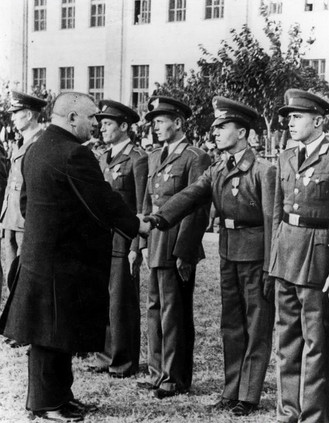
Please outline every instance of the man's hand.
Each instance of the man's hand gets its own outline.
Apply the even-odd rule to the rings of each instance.
[[[142,252],[143,262],[148,270],[150,270],[148,263],[148,248],[144,248],[140,251]]]
[[[148,221],[144,221],[145,217],[141,214],[137,214],[137,216],[140,222],[139,233],[142,237],[147,238],[149,235],[152,228],[150,222]]]
[[[130,272],[133,277],[135,277],[138,275],[140,267],[142,260],[142,255],[134,251],[130,251],[128,255],[128,259],[130,267]]]
[[[193,265],[184,261],[183,259],[179,258],[177,258],[176,262],[176,266],[179,274],[182,280],[185,282],[189,281],[190,278],[192,273]]]
[[[269,276],[268,272],[263,271],[263,295],[266,300],[270,302],[272,302],[274,299],[275,279],[273,276]]]
[[[328,293],[329,287],[329,275],[326,280],[325,284],[322,290],[323,293],[327,292],[329,297],[329,291]]]
[[[168,223],[165,219],[160,216],[156,215],[149,215],[144,217],[144,222],[149,222],[151,225],[151,229],[152,229],[156,228],[160,230],[164,230],[168,228],[169,227]]]

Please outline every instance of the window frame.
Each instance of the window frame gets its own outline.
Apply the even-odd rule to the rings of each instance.
[[[47,70],[46,67],[41,67],[43,68],[32,68],[32,80],[33,90],[37,85],[41,90],[41,86],[43,85],[47,86],[46,81],[47,74]],[[37,73],[37,77],[36,75]]]
[[[66,67],[60,67],[59,70],[59,89],[61,92],[74,90],[74,68],[73,66],[70,66]],[[63,83],[64,86],[62,86],[62,81]]]
[[[305,67],[309,67],[313,68],[316,72],[318,76],[321,80],[324,80],[326,76],[326,59],[302,59],[302,65]]]
[[[205,18],[206,20],[217,19],[223,19],[224,17],[225,4],[225,0],[205,0]],[[210,10],[210,15],[209,13]]]
[[[102,64],[97,66],[89,66],[88,69],[88,91],[89,95],[93,96],[94,98],[97,102],[103,99],[104,99],[104,82],[105,68]],[[94,74],[92,76],[91,74],[93,70]],[[90,81],[94,81],[93,85]]]
[[[106,11],[106,2],[103,0],[91,0],[90,5],[90,27],[94,28],[99,27],[105,27]],[[95,8],[95,13],[93,13],[93,8]]]
[[[61,29],[74,29],[75,27],[75,8],[76,10],[75,4],[75,0],[61,0]],[[72,16],[69,16],[70,11],[72,12]]]
[[[186,0],[169,0],[168,15],[168,22],[181,22],[186,21]],[[179,8],[179,3],[181,3],[181,5]]]
[[[143,110],[143,109],[147,110],[147,104],[149,96],[149,82],[150,66],[147,64],[143,64],[139,65],[132,65],[131,69],[132,103],[133,107],[139,110]]]
[[[33,24],[34,32],[46,31],[47,29],[47,0],[34,0],[33,15]]]
[[[174,63],[176,64],[166,64],[165,67],[165,72],[166,82],[168,83],[172,83],[181,87],[185,86],[184,85],[184,82],[185,64],[181,64]]]
[[[134,25],[149,24],[151,23],[151,0],[135,0],[134,5]]]

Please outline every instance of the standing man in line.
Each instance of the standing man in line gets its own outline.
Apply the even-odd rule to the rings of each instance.
[[[12,93],[11,106],[8,111],[12,113],[12,120],[16,128],[23,137],[23,143],[13,155],[11,159],[11,167],[9,173],[8,180],[1,212],[0,219],[4,232],[5,264],[4,272],[6,276],[8,285],[8,274],[11,266],[15,258],[20,255],[24,231],[24,219],[21,213],[19,203],[20,195],[23,179],[21,172],[21,163],[27,148],[40,137],[43,132],[41,125],[37,122],[42,108],[46,106],[47,102],[36,97],[19,92],[13,91]]]
[[[150,382],[137,384],[140,387],[153,389],[154,396],[160,399],[188,391],[192,382],[194,340],[193,299],[196,265],[204,256],[201,242],[203,234],[208,222],[208,205],[195,211],[167,232],[153,230],[150,236],[148,246],[148,263],[150,270],[147,319],[148,323],[148,347]],[[210,158],[206,153],[199,149],[190,145],[184,133],[185,122],[191,115],[191,109],[185,104],[172,98],[157,96],[150,99],[148,106],[149,111],[144,118],[152,122],[154,130],[163,147],[153,150],[149,157],[149,175],[143,210],[146,215],[156,211],[175,194],[196,180],[210,164]]]
[[[299,146],[284,151],[279,158],[274,210],[273,237],[270,272],[277,278],[276,287],[276,332],[278,379],[277,423],[329,423],[328,399],[329,316],[329,302],[327,293],[329,284],[329,141],[323,131],[324,116],[329,113],[329,103],[317,95],[298,89],[289,89],[285,94],[285,105],[278,112],[287,119],[291,138],[295,141],[299,141]]]
[[[118,233],[114,233],[113,238],[111,268],[111,273],[109,281],[109,319],[106,332],[105,348],[103,352],[97,354],[97,361],[95,365],[91,366],[91,370],[98,372],[104,371],[109,372],[111,376],[121,378],[130,376],[138,372],[140,347],[140,317],[139,294],[139,274],[141,258],[139,237],[134,238],[132,242]],[[97,120],[101,123],[101,131],[103,140],[107,147],[100,159],[100,165],[105,179],[115,191],[119,192],[125,202],[134,213],[141,213],[147,180],[148,170],[148,156],[142,149],[135,146],[128,135],[131,124],[139,122],[139,115],[130,108],[118,102],[110,100],[103,100],[100,104],[101,112],[96,115]]]
[[[273,281],[268,275],[275,180],[275,168],[265,160],[256,157],[247,142],[250,127],[258,115],[255,110],[239,102],[222,97],[214,97],[213,104],[216,119],[213,124],[217,147],[226,152],[219,161],[215,163],[194,183],[173,197],[149,218],[157,228],[163,230],[176,224],[190,212],[212,200],[220,217],[219,244],[222,305],[222,317],[221,326],[223,341],[225,384],[221,401],[214,407],[231,411],[238,416],[248,415],[257,409],[271,352],[274,313],[273,294]]]
[[[54,103],[52,123],[38,140],[27,150],[22,164],[23,184],[21,196],[21,210],[26,222],[19,271],[0,321],[0,333],[21,343],[31,344],[29,354],[28,393],[26,406],[32,415],[53,421],[73,422],[82,420],[87,407],[74,398],[71,388],[73,380],[71,364],[72,352],[101,351],[104,347],[106,325],[108,318],[108,285],[112,239],[110,231],[114,228],[129,238],[134,238],[140,230],[143,234],[148,230],[128,208],[119,194],[114,192],[104,179],[97,160],[89,149],[81,144],[89,139],[92,127],[97,124],[95,114],[98,110],[93,101],[88,95],[73,92],[59,95]]]

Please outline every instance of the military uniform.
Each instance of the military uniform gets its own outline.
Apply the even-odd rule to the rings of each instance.
[[[154,386],[169,392],[184,392],[189,389],[192,381],[194,337],[193,308],[193,296],[196,264],[204,255],[201,242],[203,234],[208,222],[208,206],[198,209],[168,231],[162,232],[156,229],[151,232],[148,241],[149,266],[151,271],[148,292],[148,309],[147,313],[148,329],[148,345],[149,369],[151,382]],[[143,213],[147,215],[156,211],[174,195],[196,180],[208,166],[210,162],[209,156],[201,150],[190,145],[185,137],[178,144],[165,160],[161,163],[162,148],[156,148],[149,156],[149,170],[147,187],[143,209]],[[152,98],[149,104],[149,110],[155,107],[154,113],[150,112],[145,117],[150,120],[157,114],[175,113],[186,113],[187,106],[175,100],[157,96],[156,100]],[[192,265],[192,270],[189,280],[184,282],[177,271],[176,264],[177,257]]]
[[[314,422],[328,423],[328,375],[329,303],[327,294],[321,291],[329,274],[329,176],[328,172],[329,160],[329,138],[323,135],[314,142],[318,144],[315,149],[298,168],[299,146],[283,151],[279,158],[274,211],[273,240],[270,271],[277,278],[276,293],[276,333],[278,372],[278,414],[277,421],[281,423]],[[295,111],[314,113],[322,115],[329,112],[329,104],[318,97],[300,90],[288,90],[286,94],[287,105],[279,110],[284,116]]]
[[[114,231],[112,245],[111,272],[109,282],[109,320],[107,326],[104,352],[97,354],[96,368],[101,369],[107,369],[114,376],[123,377],[132,375],[138,372],[140,348],[140,317],[139,294],[139,271],[135,275],[131,274],[128,258],[129,251],[134,251],[140,256],[140,237],[135,237],[132,242],[118,233]],[[116,145],[117,153],[113,153],[113,146],[106,149],[100,159],[100,166],[105,179],[115,191],[119,192],[127,205],[135,213],[141,213],[147,180],[148,168],[148,156],[142,149],[135,146],[128,138]],[[135,123],[139,121],[139,115],[130,108],[118,102],[111,100],[102,100],[100,104],[101,111],[95,116],[99,122],[106,118],[120,122]]]
[[[272,332],[274,316],[274,305],[263,296],[263,273],[268,271],[271,239],[271,232],[275,179],[275,168],[263,159],[255,157],[251,149],[247,148],[238,162],[230,171],[227,166],[228,159],[226,154],[217,162],[207,169],[198,180],[168,201],[156,214],[161,217],[172,227],[190,211],[212,199],[220,220],[219,246],[221,279],[222,315],[221,327],[223,340],[225,383],[223,398],[234,401],[242,401],[253,404],[258,404],[271,352]],[[242,104],[221,97],[215,100],[215,111],[219,116],[212,125],[219,125],[232,121],[249,121],[253,116],[245,115],[249,110]]]

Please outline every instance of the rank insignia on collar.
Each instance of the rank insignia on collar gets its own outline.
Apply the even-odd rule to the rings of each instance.
[[[239,168],[243,171],[246,171],[247,170],[249,166],[249,162],[246,160],[244,160],[240,166],[239,164]]]

